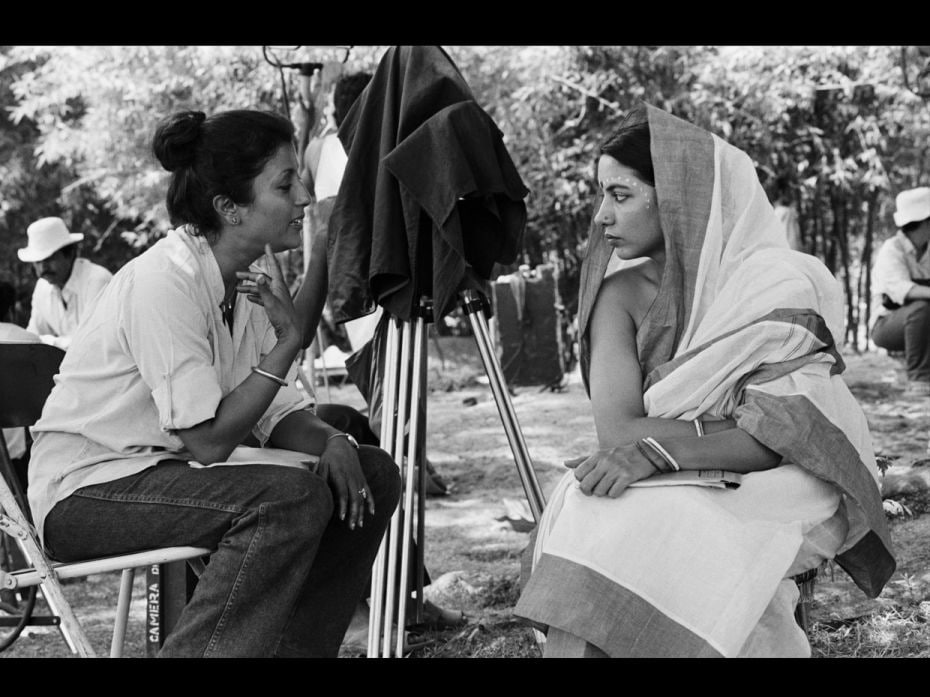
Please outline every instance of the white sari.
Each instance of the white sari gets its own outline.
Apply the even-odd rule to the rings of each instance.
[[[538,527],[532,574],[514,611],[540,628],[554,627],[583,639],[611,656],[807,656],[811,649],[792,616],[798,590],[790,577],[834,557],[868,595],[876,596],[895,568],[881,504],[877,470],[866,419],[839,374],[844,367],[835,345],[843,335],[843,302],[836,280],[816,258],[790,249],[747,155],[711,134],[648,105],[652,153],[667,262],[657,297],[637,333],[637,348],[645,377],[643,401],[647,416],[682,420],[728,418],[784,458],[775,469],[745,474],[738,490],[679,487],[629,489],[616,499],[583,495],[568,471],[551,496]],[[582,278],[579,326],[583,337],[598,288],[609,265],[610,251],[600,235],[592,235]],[[585,378],[589,354],[584,341],[581,354]]]

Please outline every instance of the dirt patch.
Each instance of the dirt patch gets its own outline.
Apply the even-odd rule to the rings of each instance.
[[[463,610],[470,620],[466,626],[424,632],[432,643],[414,652],[413,657],[535,657],[539,654],[532,631],[510,614],[519,592],[520,557],[530,537],[515,518],[515,505],[526,500],[511,448],[472,338],[447,337],[429,341],[427,421],[427,453],[437,472],[452,485],[450,496],[426,499],[425,562],[433,581],[424,596],[444,607]],[[876,452],[888,467],[883,484],[887,497],[909,511],[889,518],[898,561],[897,571],[880,598],[868,599],[837,566],[827,567],[818,579],[812,608],[814,656],[850,656],[860,650],[848,638],[851,626],[877,616],[904,615],[917,618],[930,597],[930,523],[927,494],[930,470],[926,463],[930,421],[928,400],[907,399],[899,363],[878,352],[847,356],[847,382],[865,410],[872,429]],[[512,404],[543,493],[548,495],[564,470],[562,460],[589,451],[596,438],[589,403],[576,373],[555,390],[523,386],[512,389]],[[118,577],[105,577],[91,583],[65,586],[83,616],[92,615],[92,639],[105,655]],[[57,631],[22,637],[4,656],[70,656]],[[126,656],[143,657],[144,590],[141,579],[137,584]],[[365,408],[357,389],[349,384],[317,389],[319,399]],[[913,656],[927,651],[927,628],[921,643],[900,643]],[[892,643],[902,638],[883,625],[881,629]],[[925,620],[912,620],[908,630],[927,625]]]

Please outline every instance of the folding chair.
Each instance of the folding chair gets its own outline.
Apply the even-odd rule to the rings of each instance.
[[[40,590],[53,615],[50,622],[34,621],[30,609],[20,618],[19,630],[31,624],[57,624],[71,652],[83,657],[95,657],[95,653],[87,636],[62,590],[60,580],[121,571],[121,580],[109,657],[121,657],[129,617],[135,568],[186,560],[198,575],[203,571],[205,558],[211,553],[210,549],[193,547],[171,547],[78,562],[58,563],[48,557],[32,524],[27,500],[15,474],[5,439],[0,430],[0,533],[11,538],[30,567],[11,569],[0,568],[0,589],[13,593],[32,588]],[[64,354],[63,350],[45,344],[0,343],[0,428],[27,428],[38,420]]]

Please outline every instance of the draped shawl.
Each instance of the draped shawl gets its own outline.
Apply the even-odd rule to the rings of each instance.
[[[616,500],[580,496],[571,491],[573,473],[566,473],[542,518],[535,550],[536,568],[514,612],[540,625],[554,624],[585,614],[584,605],[611,607],[608,597],[618,583],[651,620],[632,637],[608,624],[592,640],[605,650],[626,641],[625,648],[675,646],[686,655],[736,655],[788,571],[797,574],[801,551],[824,525],[842,538],[828,551],[867,595],[876,597],[896,568],[878,486],[878,473],[865,417],[840,376],[844,366],[836,345],[843,332],[843,302],[838,282],[815,257],[791,250],[747,155],[709,132],[646,104],[661,228],[665,237],[666,263],[656,298],[637,331],[636,344],[643,373],[644,405],[647,416],[679,419],[732,418],[745,431],[783,457],[781,468],[744,475],[744,487],[735,491],[629,489]],[[565,526],[575,526],[570,535],[599,537],[620,519],[625,520],[619,534],[667,536],[663,545],[694,537],[680,552],[701,547],[722,570],[702,592],[711,614],[654,598],[648,584],[631,569],[638,564],[636,547],[595,543],[590,552],[579,551],[585,544],[565,543]],[[618,266],[605,239],[593,229],[582,270],[579,309],[582,374],[587,388],[590,349],[587,333],[592,308],[604,275]],[[701,532],[678,527],[660,534],[667,505],[688,511],[693,501],[696,516],[720,527],[701,539]],[[588,599],[559,600],[556,585],[592,577],[597,591]],[[659,510],[642,531],[627,529]],[[614,606],[633,618],[627,597]],[[596,624],[598,613],[579,623]],[[723,593],[714,601],[710,587]]]

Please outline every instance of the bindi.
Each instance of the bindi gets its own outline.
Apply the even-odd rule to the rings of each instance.
[[[613,186],[623,186],[643,197],[646,210],[651,208],[655,198],[654,188],[644,183],[633,177],[625,176],[618,176],[605,180],[602,184],[602,189],[605,190]]]

